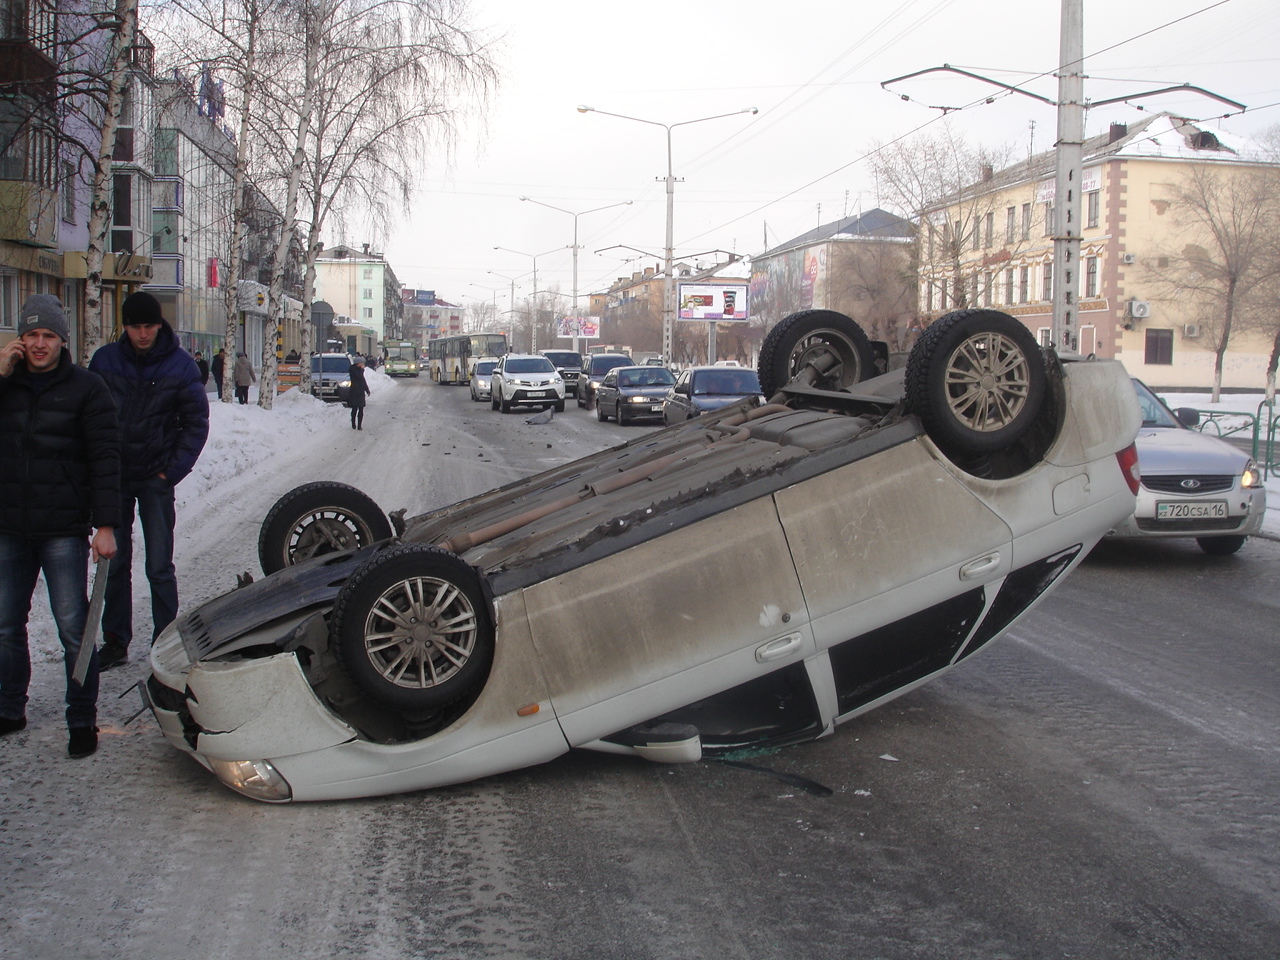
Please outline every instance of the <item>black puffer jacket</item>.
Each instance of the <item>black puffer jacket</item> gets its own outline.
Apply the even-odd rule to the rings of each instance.
[[[126,334],[96,350],[88,368],[105,380],[116,402],[122,437],[122,475],[126,481],[138,481],[163,472],[174,486],[190,473],[206,441],[209,427],[209,401],[194,360],[179,344],[166,320],[153,347],[144,354],[136,352]]]
[[[39,395],[32,386],[24,363],[19,363],[10,377],[0,379],[0,533],[27,538],[88,536],[92,527],[120,525],[120,439],[114,403],[102,379],[75,365],[65,347],[50,382]]]

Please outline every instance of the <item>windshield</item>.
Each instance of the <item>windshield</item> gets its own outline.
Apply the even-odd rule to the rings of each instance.
[[[607,357],[597,356],[592,358],[590,371],[592,375],[600,376],[612,369],[616,367],[632,365],[630,358],[625,356],[611,356]]]
[[[311,362],[311,369],[313,374],[320,372],[331,373],[347,374],[352,363],[346,355],[341,356],[329,356],[319,357],[313,356]]]
[[[1136,378],[1133,383],[1141,407],[1144,427],[1180,427],[1181,425],[1161,400]]]
[[[619,371],[619,386],[628,387],[667,386],[674,384],[674,379],[670,372],[663,368],[648,368],[644,369]]]
[[[570,351],[547,351],[543,354],[557,366],[568,368],[581,368],[582,364],[581,356],[577,353]]]
[[[412,360],[417,358],[417,349],[414,344],[406,342],[402,344],[385,344],[384,348],[387,359],[405,359]]]
[[[478,376],[486,376],[491,375],[497,364],[497,361],[484,361],[475,363],[474,373]]]
[[[718,369],[698,372],[693,378],[692,391],[694,395],[744,395],[760,393],[760,387],[757,374],[749,369],[720,368]]]
[[[527,358],[515,358],[508,360],[504,370],[508,373],[545,373],[554,372],[554,367],[549,359],[543,357],[531,357]]]

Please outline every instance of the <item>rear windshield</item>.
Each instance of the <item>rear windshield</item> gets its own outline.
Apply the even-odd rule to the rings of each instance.
[[[578,353],[570,351],[545,351],[544,355],[554,363],[557,367],[572,368],[582,368],[582,358]]]
[[[650,369],[643,369],[620,371],[618,377],[620,386],[640,387],[647,386],[668,386],[674,384],[674,379],[671,373],[665,368],[654,368]]]
[[[554,372],[554,367],[550,360],[544,357],[531,357],[527,358],[514,358],[508,360],[504,369],[509,373],[533,373]]]
[[[590,373],[595,374],[602,374],[616,367],[627,366],[633,365],[631,359],[625,356],[596,356],[591,359]]]
[[[760,393],[760,386],[757,374],[749,369],[731,368],[718,369],[698,372],[693,378],[692,391],[694,395],[746,395]]]
[[[345,356],[329,356],[319,357],[313,356],[311,363],[312,372],[316,373],[322,370],[326,373],[337,373],[344,374],[348,373],[351,365],[350,359]],[[320,363],[324,363],[321,369]]]
[[[474,371],[476,375],[486,376],[491,374],[497,365],[497,361],[484,361],[475,363]]]

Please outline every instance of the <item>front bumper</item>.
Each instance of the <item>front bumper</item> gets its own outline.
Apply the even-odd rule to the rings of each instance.
[[[1266,488],[1244,490],[1237,485],[1227,491],[1195,497],[1187,497],[1155,492],[1144,486],[1140,490],[1135,512],[1106,534],[1108,539],[1162,538],[1229,536],[1250,536],[1260,532],[1266,509]],[[1163,519],[1158,517],[1159,504],[1172,502],[1193,506],[1204,512],[1210,512],[1209,504],[1225,504],[1224,516]]]

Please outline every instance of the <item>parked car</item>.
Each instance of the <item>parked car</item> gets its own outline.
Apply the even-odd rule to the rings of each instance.
[[[634,365],[630,355],[619,353],[600,353],[590,355],[586,359],[586,363],[579,381],[579,387],[576,400],[579,407],[591,408],[595,401],[595,393],[605,374],[615,367]]]
[[[490,376],[491,408],[506,413],[515,405],[535,405],[543,407],[553,407],[557,413],[565,410],[564,382],[549,359],[541,355],[507,354],[501,358]]]
[[[1136,440],[1141,481],[1135,512],[1107,534],[1113,539],[1193,537],[1204,552],[1217,556],[1235,554],[1249,537],[1260,530],[1266,509],[1266,492],[1259,468],[1250,455],[1225,441],[1189,428],[1199,424],[1199,412],[1191,408],[1171,409],[1145,385],[1136,379],[1132,382],[1142,411],[1142,425]]]
[[[476,402],[491,399],[491,375],[499,362],[499,358],[493,357],[482,357],[475,360],[469,382],[471,399]]]
[[[826,310],[783,318],[766,340],[760,377],[772,402],[755,409],[726,408],[431,512],[391,522],[365,495],[341,484],[311,483],[283,496],[263,523],[258,550],[267,577],[184,613],[155,641],[145,693],[164,736],[244,795],[272,802],[378,795],[460,782],[540,763],[576,747],[669,762],[809,740],[972,657],[1017,620],[1134,508],[1138,409],[1122,365],[1109,360],[1061,360],[1043,350],[1020,320],[987,309],[947,314],[924,332],[904,368],[867,379],[868,340],[852,320]],[[776,371],[795,367],[794,380],[775,384]]]
[[[623,366],[608,371],[597,390],[596,399],[597,419],[603,422],[611,416],[620,425],[643,420],[662,421],[662,400],[675,383],[675,378],[665,367],[651,366]]]
[[[542,352],[544,356],[551,360],[564,382],[566,396],[572,395],[577,396],[579,379],[583,369],[583,360],[581,355],[574,351],[547,350]]]
[[[664,424],[670,425],[753,398],[758,402],[764,402],[757,372],[746,368],[729,368],[718,366],[700,366],[684,369],[664,399],[661,413]]]
[[[352,357],[345,353],[313,354],[311,358],[312,394],[327,402],[347,402],[350,390],[350,371],[352,363]]]

